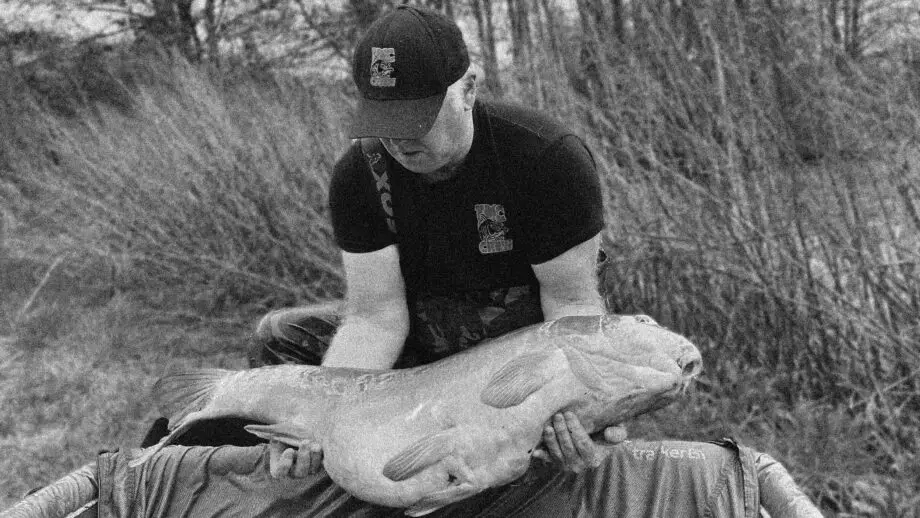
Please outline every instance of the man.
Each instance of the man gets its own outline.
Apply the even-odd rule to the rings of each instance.
[[[328,366],[381,369],[428,363],[517,328],[560,316],[601,314],[604,310],[597,287],[596,265],[600,233],[604,227],[601,190],[593,158],[581,140],[559,124],[532,110],[477,101],[477,74],[470,62],[461,32],[452,21],[433,11],[402,5],[370,27],[354,54],[353,76],[362,94],[350,136],[367,140],[354,144],[335,165],[329,199],[337,244],[341,247],[349,299],[341,325],[295,308],[269,314],[259,323],[253,365],[287,362],[318,363]],[[559,415],[546,425],[545,448],[563,466],[575,472],[597,465],[601,453],[573,415]],[[293,465],[312,473],[321,464],[321,451],[304,444],[296,461],[292,450],[284,451],[275,470],[281,473]],[[622,428],[605,431],[606,438],[622,440]],[[324,335],[337,328],[327,348]]]

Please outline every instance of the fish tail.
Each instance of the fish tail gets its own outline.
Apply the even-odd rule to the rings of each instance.
[[[221,380],[236,372],[223,369],[197,369],[166,375],[156,382],[153,388],[153,396],[160,410],[169,420],[171,429],[192,413],[202,410],[210,401],[215,388]]]
[[[135,468],[145,463],[158,452],[191,427],[198,420],[208,418],[202,411],[211,400],[215,389],[221,380],[234,373],[234,371],[219,369],[199,369],[169,374],[159,379],[153,386],[153,396],[162,414],[168,417],[170,433],[156,444],[142,450],[127,463],[130,468]]]

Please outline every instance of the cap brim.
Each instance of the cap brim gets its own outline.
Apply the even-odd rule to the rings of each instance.
[[[434,123],[440,110],[445,94],[439,94],[427,98],[407,100],[387,100],[383,101],[360,98],[349,132],[350,138],[373,137],[381,137],[403,139],[417,139],[427,135]]]

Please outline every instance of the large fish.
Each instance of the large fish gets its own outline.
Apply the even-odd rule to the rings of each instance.
[[[558,411],[573,411],[590,433],[672,402],[701,370],[700,352],[687,339],[662,327],[646,316],[571,316],[524,328],[431,364],[410,369],[378,371],[286,365],[235,371],[209,369],[164,376],[154,387],[154,396],[174,427],[158,445],[145,449],[131,464],[139,465],[199,421],[235,415],[267,424],[246,426],[252,434],[294,445],[310,438],[323,446],[325,470],[334,481],[357,498],[377,504],[407,508],[409,516],[419,516],[492,487],[510,483],[527,471],[532,453],[541,440],[543,425]]]

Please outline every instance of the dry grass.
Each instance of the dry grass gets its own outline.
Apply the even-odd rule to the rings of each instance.
[[[125,283],[137,285],[190,283],[207,290],[209,299],[229,304],[263,299],[266,304],[332,296],[341,292],[336,253],[331,245],[329,225],[325,218],[326,172],[332,167],[333,150],[344,146],[345,138],[332,124],[345,101],[333,85],[283,84],[270,80],[220,84],[183,62],[164,57],[134,64],[140,71],[117,71],[128,78],[108,77],[109,89],[131,92],[128,105],[96,104],[69,118],[42,106],[24,105],[33,134],[25,136],[22,148],[9,150],[13,176],[5,186],[11,198],[45,203],[40,211],[28,205],[23,216],[57,234],[56,248],[106,258]],[[129,78],[140,74],[158,79],[148,85]]]
[[[127,295],[110,295],[88,300],[85,293],[96,288],[60,273],[45,284],[41,292],[33,292],[34,277],[47,267],[35,262],[3,258],[5,280],[12,289],[3,292],[4,313],[25,307],[27,296],[34,295],[32,309],[17,313],[20,317],[0,343],[0,457],[0,509],[12,504],[28,490],[46,483],[87,462],[101,449],[136,446],[157,413],[147,396],[150,384],[167,369],[211,365],[240,368],[245,366],[244,355],[247,334],[246,317],[207,318],[136,300]]]
[[[920,355],[920,236],[920,157],[916,144],[920,107],[909,89],[911,71],[896,67],[879,76],[866,64],[838,70],[815,57],[768,68],[770,47],[749,36],[710,29],[696,62],[685,59],[667,28],[650,21],[642,40],[612,49],[604,64],[610,79],[593,99],[574,92],[570,84],[518,85],[510,90],[554,111],[586,135],[603,170],[608,199],[607,246],[614,260],[608,304],[619,312],[644,312],[694,338],[703,348],[708,372],[691,400],[633,424],[632,435],[705,440],[731,434],[780,458],[829,515],[911,516],[919,506]],[[350,103],[337,85],[287,83],[261,78],[229,81],[169,58],[142,60],[110,82],[120,102],[64,111],[22,95],[29,89],[12,75],[0,75],[3,151],[0,155],[0,196],[5,233],[0,233],[0,294],[0,488],[0,505],[84,462],[99,448],[134,444],[153,415],[145,391],[154,377],[176,364],[242,365],[244,336],[256,316],[268,307],[341,295],[343,287],[324,207],[328,171],[345,143],[339,116]],[[798,105],[777,97],[779,91],[794,91]],[[566,77],[561,69],[544,77]]]

